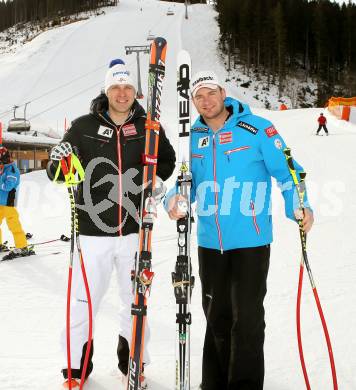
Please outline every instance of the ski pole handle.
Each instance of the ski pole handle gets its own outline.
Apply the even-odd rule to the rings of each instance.
[[[79,158],[73,153],[68,156],[61,159],[59,162],[56,173],[54,178],[54,182],[57,182],[60,174],[62,172],[64,176],[65,181],[65,185],[68,187],[79,184],[85,180],[85,173],[84,169],[81,164]]]
[[[304,202],[305,186],[305,182],[306,172],[301,172],[299,173],[300,179],[299,181],[297,174],[291,154],[291,149],[286,147],[283,151],[283,152],[285,156],[290,174],[291,174],[292,178],[297,190],[299,202],[299,205],[302,210],[304,210]]]

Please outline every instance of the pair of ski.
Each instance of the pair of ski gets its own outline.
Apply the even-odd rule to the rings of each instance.
[[[131,308],[132,320],[132,336],[130,350],[127,390],[139,390],[143,364],[144,340],[147,311],[147,302],[153,278],[152,264],[151,238],[156,208],[153,193],[155,187],[160,125],[160,106],[162,90],[162,84],[165,72],[166,41],[162,38],[156,38],[151,44],[149,68],[145,152],[143,158],[143,187],[140,212],[139,249],[136,256],[134,275],[134,301]],[[190,164],[190,102],[189,87],[191,67],[189,53],[181,51],[178,57],[177,84],[179,127],[179,161],[178,192],[188,200],[181,203],[181,208],[186,211],[186,216],[177,222],[178,240],[178,252],[175,270],[172,274],[172,279],[177,307],[176,321],[177,325],[176,371],[175,390],[190,390],[190,326],[191,322],[190,303],[191,291],[194,284],[194,279],[191,275],[190,248],[191,219],[190,196],[191,181]]]
[[[139,246],[136,256],[135,267],[133,275],[134,291],[134,301],[131,308],[132,320],[132,336],[131,340],[127,386],[127,390],[140,390],[143,367],[143,360],[145,327],[147,312],[147,299],[149,295],[153,277],[152,264],[151,238],[156,208],[153,192],[155,188],[160,126],[160,107],[163,83],[165,72],[165,61],[167,46],[165,39],[158,37],[151,43],[150,52],[148,85],[145,151],[143,157],[143,181],[139,225]],[[188,201],[181,206],[187,210],[186,217],[177,222],[178,238],[178,254],[175,270],[172,274],[172,278],[177,306],[177,336],[179,345],[176,356],[176,374],[175,389],[184,390],[190,389],[189,361],[189,328],[191,321],[191,317],[189,309],[191,290],[195,281],[191,276],[189,245],[191,225],[190,204],[190,189],[191,185],[190,164],[190,100],[189,95],[190,67],[190,59],[187,52],[182,52],[178,70],[178,96],[180,155],[180,174],[178,180],[178,188],[180,193],[187,196]],[[70,304],[74,243],[76,241],[88,300],[89,327],[88,334],[88,339],[82,375],[79,386],[81,390],[85,381],[85,374],[90,352],[92,337],[92,312],[90,294],[85,272],[84,261],[82,257],[79,238],[78,219],[76,208],[76,186],[73,180],[71,162],[67,159],[61,161],[61,168],[66,180],[71,206],[71,216],[72,226],[70,260],[67,295],[67,330],[68,388],[72,389],[70,345]],[[77,159],[73,153],[72,158]]]

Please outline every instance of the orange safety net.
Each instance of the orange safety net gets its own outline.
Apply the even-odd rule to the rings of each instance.
[[[356,97],[347,98],[339,97],[331,97],[328,102],[328,110],[335,116],[339,119],[347,120],[349,119],[350,111],[350,107],[352,106],[356,107]]]
[[[356,97],[347,98],[339,97],[331,97],[328,102],[329,107],[330,106],[335,105],[352,106],[356,106]]]

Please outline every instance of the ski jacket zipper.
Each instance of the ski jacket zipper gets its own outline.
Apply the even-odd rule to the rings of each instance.
[[[229,163],[230,161],[230,155],[233,153],[245,150],[250,149],[250,146],[241,146],[243,147],[239,147],[229,150],[228,150],[223,153],[227,156]]]
[[[122,181],[122,168],[121,147],[120,136],[122,127],[127,123],[130,121],[133,116],[133,112],[130,112],[129,116],[126,119],[122,124],[118,126],[114,124],[117,134],[117,143],[118,165],[119,178],[118,195],[118,199],[119,203],[118,212],[118,230],[119,236],[122,236]],[[105,116],[100,115],[104,121],[110,125],[110,127],[114,126],[104,117]]]
[[[255,211],[254,203],[251,199],[250,204],[250,205],[252,212],[253,221],[255,228],[255,229],[258,235],[260,234],[260,229],[258,225]]]
[[[218,205],[218,196],[217,185],[216,164],[216,142],[215,138],[216,134],[213,134],[213,169],[214,183],[215,203],[215,220],[217,228],[218,234],[219,243],[221,252],[222,255],[224,250],[223,248],[222,237],[219,221],[218,218],[218,210],[219,212]]]

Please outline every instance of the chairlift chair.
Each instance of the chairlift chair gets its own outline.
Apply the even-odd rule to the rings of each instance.
[[[31,127],[30,121],[26,119],[26,110],[28,102],[25,105],[23,118],[17,117],[16,116],[16,109],[20,107],[16,105],[14,107],[14,113],[13,118],[9,120],[8,124],[7,131],[20,133],[29,131]]]
[[[156,38],[155,35],[151,33],[151,30],[149,30],[147,38],[147,41],[152,41]]]

